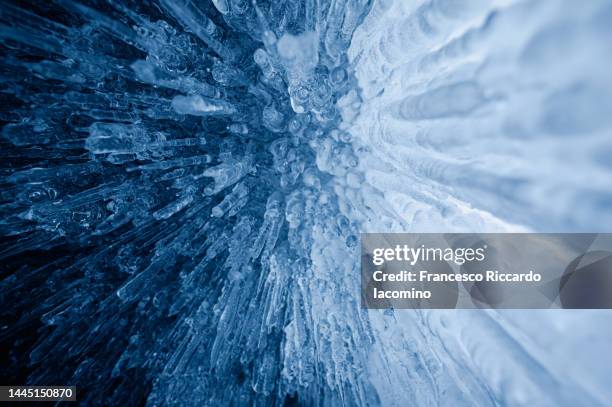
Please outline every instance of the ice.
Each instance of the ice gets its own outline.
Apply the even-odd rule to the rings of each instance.
[[[229,211],[229,215],[231,216],[236,213],[247,203],[248,189],[244,183],[240,183],[233,188],[232,192],[227,195],[223,198],[223,201],[213,208],[211,212],[212,216],[216,217],[220,217]]]
[[[218,115],[230,115],[237,112],[236,110],[231,104],[221,101],[206,99],[199,95],[193,96],[184,96],[178,95],[173,98],[172,102],[172,106],[175,111],[180,114],[186,114],[199,116]]]
[[[363,24],[356,31],[349,51],[363,99],[357,116],[343,112],[359,163],[357,168],[373,191],[352,194],[344,188],[337,191],[347,202],[348,219],[363,219],[360,230],[386,230],[426,232],[608,231],[610,224],[609,168],[595,151],[608,149],[611,129],[601,109],[604,96],[598,93],[612,85],[600,67],[609,63],[609,29],[600,24],[611,15],[609,2],[592,2],[585,9],[568,2],[475,1],[471,2],[436,1],[412,2],[377,2]],[[609,336],[609,315],[596,311],[452,311],[395,312],[383,317],[370,315],[375,338],[384,338],[375,347],[387,352],[387,361],[371,360],[376,369],[383,369],[394,355],[415,352],[417,360],[400,364],[389,380],[380,375],[373,381],[383,404],[466,405],[546,405],[609,404],[612,396],[599,377],[609,364],[605,357],[597,363],[591,354],[605,354],[602,338]],[[413,388],[406,392],[401,377],[416,369]],[[585,332],[570,329],[575,320],[584,321]],[[584,348],[593,346],[588,355],[578,355]],[[346,110],[350,101],[341,103]],[[423,333],[414,333],[418,325]]]
[[[50,3],[3,2],[0,6],[1,233],[1,342],[10,355],[3,360],[2,377],[7,384],[76,384],[80,403],[90,405],[502,405],[609,405],[611,316],[599,311],[433,311],[365,310],[360,307],[359,232],[608,231],[612,225],[611,158],[610,2],[579,2],[499,0],[338,1],[162,0],[150,2],[64,0]]]

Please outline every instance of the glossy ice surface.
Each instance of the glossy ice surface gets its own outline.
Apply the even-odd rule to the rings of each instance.
[[[612,231],[612,3],[605,1],[434,0],[430,1],[353,0],[257,1],[243,0],[65,1],[0,3],[1,222],[0,339],[7,350],[1,361],[4,384],[77,385],[81,402],[92,405],[376,405],[421,406],[496,405],[607,406],[612,400],[612,315],[606,311],[383,311],[359,308],[359,232]]]

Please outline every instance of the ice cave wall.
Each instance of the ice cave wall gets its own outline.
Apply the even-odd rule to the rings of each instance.
[[[379,216],[361,217],[363,231],[460,232],[537,232],[609,231],[611,226],[611,93],[612,84],[608,72],[612,55],[611,29],[612,9],[610,2],[503,1],[379,1],[354,35],[349,54],[356,73],[363,102],[356,117],[348,114],[344,124],[352,137],[364,181],[378,197],[367,202]],[[606,378],[610,363],[611,315],[605,311],[502,310],[487,312],[459,311],[396,311],[392,316],[370,313],[378,343],[396,368],[387,376],[375,375],[379,395],[390,404],[412,403],[430,405],[607,405],[612,397]]]
[[[604,1],[360,1],[63,1],[54,2],[3,2],[0,8],[2,128],[1,275],[3,379],[33,384],[68,383],[81,387],[80,399],[87,404],[212,405],[606,405],[612,398],[609,386],[611,319],[606,311],[365,311],[359,307],[358,234],[365,231],[605,231],[610,229],[610,114],[611,5]]]

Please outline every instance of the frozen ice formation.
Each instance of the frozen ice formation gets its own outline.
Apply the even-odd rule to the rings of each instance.
[[[612,399],[610,386],[612,321],[609,313],[590,311],[369,311],[359,308],[359,233],[367,231],[609,231],[612,224],[612,153],[611,4],[605,1],[578,2],[499,0],[369,1],[365,0],[301,1],[220,0],[86,1],[61,0],[54,2],[4,2],[0,5],[1,189],[1,299],[2,383],[78,385],[80,401],[87,405],[509,405],[607,405]]]

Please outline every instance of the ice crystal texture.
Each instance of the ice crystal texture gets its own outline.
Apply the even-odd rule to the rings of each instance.
[[[369,311],[359,308],[359,232],[392,231],[611,231],[612,223],[612,3],[604,1],[433,0],[429,1],[308,0],[300,1],[223,0],[85,1],[60,0],[52,2],[5,1],[0,4],[1,236],[1,327],[3,384],[76,384],[83,405],[449,405],[607,405],[612,399],[611,374],[612,319],[609,313],[592,311]]]

